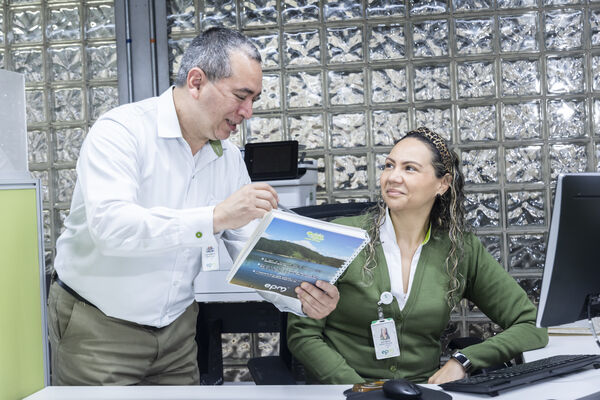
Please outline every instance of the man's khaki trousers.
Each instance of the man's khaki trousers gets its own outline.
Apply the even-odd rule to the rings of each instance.
[[[48,301],[49,333],[51,348],[52,385],[199,385],[199,372],[197,362],[197,348],[195,340],[196,323],[198,311],[198,304],[193,302],[179,318],[166,327],[156,328],[141,325],[107,316],[95,307],[78,300],[53,281],[50,289]]]

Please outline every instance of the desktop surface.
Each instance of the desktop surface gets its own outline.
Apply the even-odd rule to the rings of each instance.
[[[529,362],[559,354],[600,354],[600,348],[596,343],[592,335],[550,335],[548,345],[542,348],[526,352],[523,355],[525,362]]]
[[[26,400],[104,400],[108,399],[115,400],[215,400],[284,400],[306,400],[310,399],[319,400],[344,400],[343,390],[349,389],[350,385],[299,385],[277,386],[235,385],[208,386],[144,386],[112,387],[60,387],[56,386],[48,387],[26,398]]]
[[[258,386],[251,384],[228,384],[219,386],[145,386],[123,387],[71,387],[49,386],[26,398],[26,400],[144,400],[233,400],[241,399],[260,400],[345,400],[343,392],[352,385],[301,385],[279,386]],[[596,399],[600,399],[600,369],[587,369],[582,371],[502,392],[496,398],[485,395],[454,392],[447,392],[456,400],[484,399],[513,400],[541,400],[545,399],[564,400],[575,400],[598,392]],[[550,336],[549,345],[544,348],[524,353],[524,358],[526,362],[558,354],[600,354],[600,350],[590,334],[583,336]],[[422,385],[434,389],[441,389],[436,385]]]
[[[26,400],[109,400],[233,400],[241,399],[254,400],[344,400],[343,390],[349,389],[351,385],[301,385],[279,386],[231,385],[220,386],[170,386],[104,387],[62,387],[54,386],[48,387],[26,398]],[[447,392],[456,400],[484,399],[513,400],[529,399],[534,400],[552,399],[557,400],[574,400],[600,391],[600,370],[587,370],[578,373],[504,392],[493,398],[487,395],[470,394],[454,392]],[[439,389],[438,385],[423,385],[428,388]]]

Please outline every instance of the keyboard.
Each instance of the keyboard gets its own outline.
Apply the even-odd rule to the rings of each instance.
[[[509,389],[541,380],[573,372],[577,372],[589,366],[600,368],[600,355],[558,355],[530,362],[507,367],[449,382],[440,385],[444,390],[451,391],[485,394],[492,396],[496,396],[500,391]]]

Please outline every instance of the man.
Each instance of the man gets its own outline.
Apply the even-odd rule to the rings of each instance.
[[[57,241],[56,274],[49,295],[49,325],[52,354],[53,385],[199,384],[199,374],[196,359],[195,329],[198,307],[194,300],[193,280],[213,256],[207,248],[237,251],[247,236],[244,226],[277,206],[277,192],[266,183],[251,184],[239,150],[226,140],[242,121],[251,117],[253,102],[259,97],[262,87],[260,56],[254,45],[240,33],[222,28],[212,28],[195,38],[184,55],[175,87],[167,90],[161,96],[122,106],[106,113],[92,127],[83,145],[77,165],[78,178],[64,232]],[[317,284],[323,289],[305,283],[298,290],[305,314],[320,319],[333,310],[339,297],[336,288],[326,283]]]

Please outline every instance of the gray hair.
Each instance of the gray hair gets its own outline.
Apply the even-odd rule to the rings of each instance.
[[[245,36],[239,32],[230,29],[219,27],[215,27],[207,30],[195,37],[183,55],[179,71],[175,81],[176,86],[181,87],[185,85],[187,80],[187,76],[190,70],[195,67],[199,67],[204,71],[209,81],[213,82],[225,78],[230,77],[232,73],[230,59],[231,53],[237,51],[242,51],[250,58],[260,63],[261,59],[260,53],[254,44]]]

